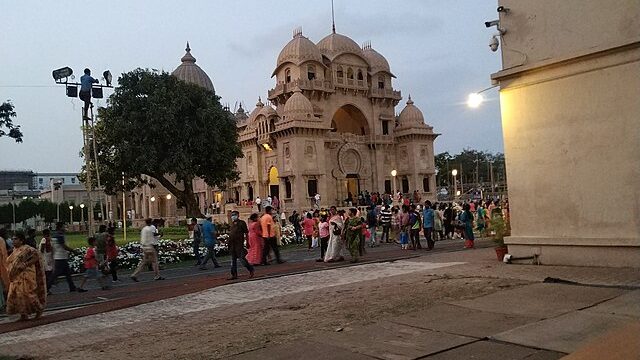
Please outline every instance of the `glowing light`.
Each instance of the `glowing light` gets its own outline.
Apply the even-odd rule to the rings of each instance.
[[[457,169],[453,169],[452,172],[451,172],[454,177],[457,176],[458,172]]]
[[[395,169],[391,171],[391,175],[394,177],[397,176],[397,169],[396,171]]]
[[[484,100],[484,98],[481,94],[477,93],[470,93],[467,100],[467,105],[471,108],[475,108],[479,107]]]
[[[173,197],[172,196],[171,194],[167,194],[166,197],[167,200],[169,200]]]
[[[85,206],[84,202],[83,204],[82,202],[79,206],[81,206],[79,207],[83,209]]]
[[[150,199],[151,202],[155,202],[156,200],[155,196],[152,196]]]

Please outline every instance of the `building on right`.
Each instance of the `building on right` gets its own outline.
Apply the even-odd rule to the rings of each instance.
[[[636,0],[547,0],[529,1],[499,0],[499,27],[503,32],[500,43],[503,69],[491,76],[494,84],[499,84],[504,145],[507,167],[511,221],[511,236],[505,239],[513,256],[538,256],[542,264],[640,267],[640,3]]]

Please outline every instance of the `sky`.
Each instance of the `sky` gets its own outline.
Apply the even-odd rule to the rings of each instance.
[[[0,101],[12,100],[18,115],[16,119],[24,134],[24,143],[18,144],[7,138],[0,138],[0,170],[32,170],[36,172],[78,172],[82,163],[79,153],[82,143],[80,100],[66,97],[64,87],[55,84],[51,74],[52,70],[66,66],[72,67],[78,81],[84,67],[89,67],[96,77],[108,68],[116,78],[122,73],[141,67],[172,72],[179,64],[188,40],[199,66],[209,75],[219,96],[232,107],[242,101],[250,111],[260,95],[264,101],[268,90],[275,86],[275,78],[270,78],[280,51],[291,39],[293,29],[301,26],[306,37],[315,43],[331,32],[331,0],[294,0],[180,1],[151,0],[75,1],[6,1],[0,15]],[[435,152],[457,153],[466,148],[496,152],[503,152],[499,102],[496,88],[485,93],[487,101],[477,109],[469,109],[465,103],[468,94],[490,87],[490,74],[500,70],[500,52],[491,52],[487,44],[494,31],[485,28],[484,22],[497,18],[496,1],[478,0],[437,1],[431,0],[335,0],[336,31],[349,37],[360,44],[371,40],[372,47],[386,57],[396,78],[393,82],[394,89],[402,91],[403,99],[396,108],[396,114],[401,111],[409,94],[424,114],[426,122],[440,135],[435,142]],[[105,106],[110,90],[105,90],[105,99],[93,101],[99,106]]]

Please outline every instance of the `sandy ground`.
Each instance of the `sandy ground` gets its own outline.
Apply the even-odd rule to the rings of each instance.
[[[59,339],[59,346],[39,347],[35,344],[22,344],[31,349],[28,354],[40,358],[71,359],[87,359],[97,355],[112,359],[193,359],[204,358],[219,359],[246,352],[272,344],[293,342],[322,336],[326,332],[333,332],[364,325],[425,309],[440,302],[471,298],[530,283],[524,280],[483,278],[459,276],[434,276],[425,271],[301,293],[248,303],[221,307],[212,310],[119,327],[106,333],[93,333],[89,330],[86,337],[71,339]]]

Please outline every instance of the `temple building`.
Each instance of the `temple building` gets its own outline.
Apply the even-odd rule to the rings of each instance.
[[[275,87],[268,92],[269,105],[259,101],[247,116],[242,108],[237,114],[239,138],[245,156],[237,161],[242,176],[233,185],[233,197],[240,200],[277,194],[286,210],[309,208],[316,193],[321,195],[323,205],[345,205],[344,200],[365,190],[392,193],[394,188],[406,194],[418,190],[424,199],[435,199],[435,175],[433,143],[437,135],[425,122],[423,114],[409,97],[403,110],[396,116],[396,107],[402,98],[400,91],[393,89],[393,75],[387,60],[367,43],[362,48],[349,37],[334,32],[325,37],[316,44],[303,35],[301,30],[295,30],[292,38],[280,52],[272,75],[275,79]],[[397,169],[396,180],[390,173]]]
[[[240,203],[260,196],[277,195],[286,211],[309,208],[315,195],[320,193],[322,206],[346,205],[345,199],[364,191],[386,193],[398,191],[408,194],[417,190],[423,198],[435,200],[434,140],[438,136],[425,121],[423,114],[409,96],[398,116],[396,107],[402,99],[401,92],[393,87],[394,75],[387,60],[368,43],[361,47],[349,37],[333,32],[316,43],[304,36],[301,30],[295,30],[292,38],[279,53],[272,76],[275,80],[275,87],[269,91],[264,104],[260,98],[254,109],[248,113],[241,105],[234,114],[244,157],[237,160],[240,178],[223,191],[209,187],[200,179],[194,180],[194,189],[203,213],[218,201],[223,207],[228,202]],[[163,218],[172,224],[185,217],[182,209],[177,208],[175,198],[158,183],[153,187],[145,186],[131,193],[131,204],[135,218]],[[187,43],[186,53],[172,74],[183,80],[215,91],[211,79],[197,64]],[[395,178],[390,174],[396,169]]]

